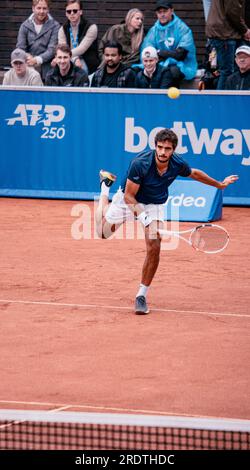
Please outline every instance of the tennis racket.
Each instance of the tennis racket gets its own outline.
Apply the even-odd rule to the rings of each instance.
[[[182,231],[174,231],[162,229],[158,230],[159,234],[165,236],[163,235],[173,236],[177,237],[185,241],[195,249],[195,250],[210,254],[218,253],[224,250],[227,246],[229,242],[229,235],[227,231],[222,227],[218,225],[212,224],[202,224],[191,229]],[[189,234],[189,237],[182,236],[185,234]]]

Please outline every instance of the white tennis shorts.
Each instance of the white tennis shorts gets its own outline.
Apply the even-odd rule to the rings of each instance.
[[[128,220],[134,220],[134,215],[127,205],[124,200],[124,194],[120,187],[117,192],[113,195],[112,201],[105,215],[107,222],[111,224],[120,224]],[[142,204],[146,213],[151,219],[164,222],[164,204]]]

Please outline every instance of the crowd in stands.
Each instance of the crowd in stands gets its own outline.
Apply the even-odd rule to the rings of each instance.
[[[32,0],[32,14],[21,25],[17,37],[16,48],[11,55],[11,68],[4,76],[3,85],[22,86],[109,87],[138,88],[159,88],[166,89],[172,86],[180,88],[183,80],[192,80],[197,72],[196,50],[192,32],[185,22],[175,14],[173,3],[164,0],[157,0],[155,6],[156,21],[146,33],[144,26],[144,14],[137,8],[132,8],[121,22],[110,27],[98,43],[98,26],[85,17],[81,0],[67,0],[65,8],[66,21],[62,26],[51,16],[49,10],[50,4],[49,0]],[[206,23],[207,49],[206,71],[200,82],[199,89],[211,88],[215,89],[250,90],[250,34],[248,1],[240,0],[203,0],[204,15]]]
[[[218,78],[216,86],[217,90],[222,90],[228,88],[228,81],[238,65],[238,61],[235,62],[235,58],[238,47],[245,43],[249,47],[245,48],[245,53],[247,59],[250,49],[250,30],[245,21],[245,3],[241,0],[228,0],[227,2],[220,0],[212,0],[209,10],[206,25],[206,34],[209,39],[209,44],[211,48],[215,50],[217,59]]]

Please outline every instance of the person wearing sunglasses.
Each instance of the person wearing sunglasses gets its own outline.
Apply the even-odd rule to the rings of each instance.
[[[91,24],[83,15],[82,0],[67,0],[66,5],[66,14],[67,20],[59,30],[58,35],[58,44],[68,44],[72,52],[72,60],[76,66],[83,68],[88,74],[92,74],[97,68],[99,64],[97,40],[98,29],[96,24]]]

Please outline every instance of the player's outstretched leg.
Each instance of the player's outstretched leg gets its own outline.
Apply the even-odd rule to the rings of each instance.
[[[97,232],[100,238],[107,238],[113,233],[109,229],[105,216],[107,210],[109,205],[109,192],[111,185],[116,181],[116,176],[109,172],[104,170],[100,170],[99,174],[100,180],[100,186],[101,190],[99,202],[95,215]],[[104,236],[108,233],[109,235]]]
[[[149,286],[150,286],[155,274],[159,264],[160,255],[161,239],[157,232],[158,230],[158,221],[153,221],[148,228],[145,229],[146,255],[142,271],[142,275],[141,282],[135,301],[135,314],[140,315],[146,314],[150,311],[148,307],[146,298]]]
[[[116,176],[113,174],[109,172],[104,170],[100,170],[99,174],[100,180],[100,186],[102,190],[102,183],[104,182],[107,187],[110,187],[116,180]]]

